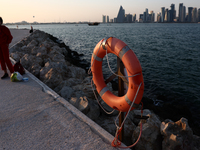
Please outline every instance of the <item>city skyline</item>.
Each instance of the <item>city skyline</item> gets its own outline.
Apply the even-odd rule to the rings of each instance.
[[[32,1],[28,0],[18,0],[20,1],[13,0],[9,0],[1,2],[0,16],[4,19],[4,23],[11,23],[24,21],[31,22],[40,22],[38,23],[45,22],[43,23],[52,22],[78,22],[91,21],[91,22],[95,21],[102,22],[102,15],[109,16],[110,19],[117,17],[118,12],[121,5],[126,10],[125,14],[136,14],[137,20],[139,19],[139,14],[143,13],[147,7],[149,11],[154,11],[156,19],[157,14],[162,6],[163,7],[170,9],[170,6],[172,3],[175,4],[175,9],[177,12],[179,3],[183,3],[187,7],[195,7],[200,8],[199,0],[193,0],[189,1],[183,0],[179,1],[175,0],[171,1],[170,0],[166,1],[152,0],[153,1],[141,0],[137,0],[133,1],[129,0],[124,1],[120,0],[113,0],[107,1],[103,0],[100,2],[89,0],[84,0],[84,2],[80,0],[69,1],[63,0],[59,0],[55,1],[51,0],[41,0],[43,1],[36,0]]]
[[[172,22],[181,23],[195,23],[200,22],[200,8],[194,7],[189,7],[187,8],[183,3],[179,3],[179,5],[178,12],[175,8],[175,4],[172,3],[170,7],[170,9],[163,7],[160,8],[160,12],[157,13],[157,16],[155,20],[155,14],[153,10],[149,12],[147,7],[144,12],[141,14],[139,14],[139,18],[140,19],[136,20],[136,14],[127,14],[125,13],[125,9],[121,6],[120,6],[117,17],[114,18],[109,20],[109,16],[102,15],[102,22],[105,23],[137,23],[135,22],[144,23],[152,23],[156,22],[161,23],[174,23]]]

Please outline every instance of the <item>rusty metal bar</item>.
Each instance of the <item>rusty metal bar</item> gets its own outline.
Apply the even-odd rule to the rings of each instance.
[[[105,82],[106,84],[113,80],[116,76],[117,75],[114,75],[118,73],[116,71],[115,74],[111,75],[108,79],[107,78]]]
[[[118,96],[123,96],[124,94],[124,86],[122,78],[118,77]],[[121,58],[117,58],[117,70],[120,70],[121,73],[125,72],[124,71],[124,66],[121,60],[119,59]],[[124,129],[122,126],[122,130],[119,136],[119,139],[122,143],[124,139]],[[119,117],[119,125],[120,127],[124,119],[124,113],[123,111]]]

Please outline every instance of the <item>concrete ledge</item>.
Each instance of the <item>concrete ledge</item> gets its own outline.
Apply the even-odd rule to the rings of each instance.
[[[41,86],[43,91],[48,94],[52,96],[54,99],[55,100],[59,102],[71,112],[71,113],[84,122],[97,134],[107,143],[111,144],[114,138],[114,136],[113,136],[97,124],[76,108],[72,105],[66,100],[59,95],[45,84],[37,78],[27,70],[25,69],[27,75],[35,81]],[[16,63],[16,61],[14,59],[10,58],[12,62],[12,63]],[[126,147],[126,145],[122,143],[121,146]]]
[[[93,131],[101,137],[106,143],[111,144],[114,138],[114,136],[113,136],[92,120],[85,115],[72,105],[66,100],[59,95],[45,84],[32,74],[27,70],[25,69],[27,75],[35,81],[42,87],[42,91],[50,95],[54,98],[54,100],[59,102],[65,107],[75,116],[87,124],[91,129]],[[10,49],[11,49],[22,40],[31,35],[26,33],[26,35],[24,35],[24,38],[21,38],[20,41],[16,41],[14,42],[10,45]],[[17,62],[16,61],[10,57],[10,59],[13,64]],[[122,143],[121,147],[122,146],[125,147],[127,146]]]

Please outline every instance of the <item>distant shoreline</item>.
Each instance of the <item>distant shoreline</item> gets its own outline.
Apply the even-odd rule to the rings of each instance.
[[[44,25],[59,24],[87,24],[92,22],[73,22],[65,23],[53,22],[51,23],[7,23],[3,25]],[[165,24],[200,24],[200,22],[145,22],[147,24],[153,23],[154,25],[154,23]],[[99,24],[133,24],[138,23],[142,23],[144,22],[139,22],[127,23],[115,23],[109,22],[111,23],[105,23],[99,22]]]

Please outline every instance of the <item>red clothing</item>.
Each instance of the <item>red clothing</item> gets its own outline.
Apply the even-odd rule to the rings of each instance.
[[[13,38],[10,32],[10,31],[6,26],[0,25],[0,45],[3,44],[10,44]]]
[[[13,37],[12,36],[9,29],[7,27],[0,25],[0,60],[1,68],[2,70],[6,70],[6,64],[7,66],[10,71],[11,74],[12,72],[13,74],[14,70],[13,66],[9,58],[9,51],[8,46],[11,42]]]

